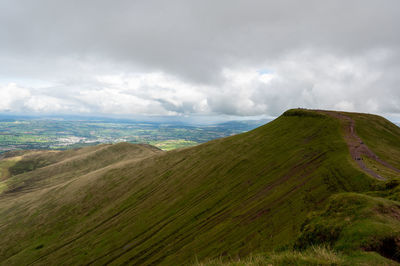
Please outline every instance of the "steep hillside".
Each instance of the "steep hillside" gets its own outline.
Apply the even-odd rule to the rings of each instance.
[[[209,142],[192,148],[163,152],[149,146],[126,144],[109,145],[55,153],[43,152],[33,155],[26,154],[3,167],[8,176],[0,184],[3,192],[0,196],[0,226],[2,233],[0,240],[0,261],[4,264],[104,264],[108,263],[119,264],[181,264],[220,256],[243,257],[249,254],[268,250],[289,248],[298,243],[300,233],[304,234],[305,222],[312,222],[307,214],[311,211],[324,211],[329,197],[337,193],[350,192],[366,193],[379,182],[367,171],[359,166],[351,155],[345,135],[345,122],[325,112],[298,110],[290,110],[272,122],[246,133]],[[357,132],[373,146],[374,134],[380,136],[384,130],[375,123],[368,132],[358,129],[359,120],[355,119],[357,123]],[[398,167],[399,161],[383,150],[377,151],[377,155]],[[400,139],[400,135],[395,130],[387,144]],[[398,174],[392,171],[390,176],[383,176],[386,180]],[[393,145],[393,155],[400,151]]]

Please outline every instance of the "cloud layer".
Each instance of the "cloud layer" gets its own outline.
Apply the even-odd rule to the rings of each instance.
[[[0,112],[72,113],[130,115],[184,115],[201,114],[250,116],[255,115],[277,115],[288,108],[299,107],[337,109],[378,113],[393,116],[400,114],[400,57],[400,35],[396,34],[400,19],[400,2],[396,0],[302,1],[258,1],[254,0],[222,1],[154,1],[102,0],[82,1],[40,0],[36,1],[5,0],[0,2]]]

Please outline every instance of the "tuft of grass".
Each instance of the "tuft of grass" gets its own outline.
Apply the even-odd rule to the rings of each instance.
[[[250,266],[273,265],[343,265],[347,259],[346,256],[325,246],[313,246],[308,249],[303,251],[291,251],[271,252],[254,255],[250,255],[241,259],[233,259],[229,260],[221,258],[208,260],[201,262],[196,261],[193,265],[200,266],[215,266],[219,265],[232,266]]]
[[[262,253],[255,255],[250,255],[244,258],[238,259],[229,259],[225,258],[209,259],[201,262],[195,261],[192,265],[199,266],[262,266],[267,265],[276,266],[280,266],[292,265],[297,266],[328,265],[332,266],[337,265],[346,265],[350,266],[357,265],[369,265],[373,266],[378,265],[384,265],[388,266],[393,265],[399,265],[395,262],[384,258],[373,252],[364,252],[344,253],[325,246],[314,246],[302,251],[287,251]]]

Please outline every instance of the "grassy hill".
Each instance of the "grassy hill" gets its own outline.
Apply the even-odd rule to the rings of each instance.
[[[34,264],[180,264],[217,258],[245,258],[249,255],[277,250],[284,252],[273,258],[314,254],[310,248],[315,245],[328,245],[327,249],[321,248],[318,252],[351,252],[337,255],[339,261],[349,261],[357,257],[375,259],[367,261],[391,262],[378,254],[395,259],[397,250],[387,253],[383,239],[392,239],[396,244],[399,227],[397,185],[387,185],[398,177],[395,171],[375,164],[375,170],[381,170],[387,181],[379,181],[357,166],[350,154],[343,132],[343,121],[325,113],[302,110],[290,110],[275,120],[250,132],[212,141],[195,147],[163,152],[151,146],[128,144],[103,145],[61,152],[33,151],[3,159],[0,163],[0,195],[0,262],[9,265]],[[379,156],[394,165],[399,166],[400,143],[400,130],[382,118],[359,114],[347,114],[356,121],[356,131]],[[346,214],[331,211],[342,204],[347,203]],[[345,219],[351,214],[350,221],[359,221],[360,228]],[[267,262],[271,255],[259,255]],[[380,210],[380,206],[390,213],[369,210]],[[369,230],[371,224],[376,225],[376,230]]]

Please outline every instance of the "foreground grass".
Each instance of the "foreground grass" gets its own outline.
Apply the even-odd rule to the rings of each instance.
[[[296,247],[302,249],[315,245],[325,244],[333,247],[337,250],[345,252],[352,252],[361,250],[378,252],[383,256],[400,262],[400,247],[399,243],[400,235],[400,203],[396,201],[386,199],[357,193],[341,193],[332,196],[325,208],[321,211],[312,214],[309,218],[303,225],[302,231],[296,243]]]
[[[196,261],[195,265],[399,265],[400,257],[400,202],[390,199],[398,196],[400,185],[400,180],[393,180],[377,186],[375,191],[368,192],[368,195],[357,193],[340,193],[332,196],[323,210],[312,213],[302,226],[302,230],[295,244],[295,249],[276,252],[268,252],[235,259],[220,258],[200,262]]]
[[[212,259],[201,262],[196,261],[193,265],[198,266],[257,266],[272,265],[276,266],[295,265],[301,266],[302,265],[380,265],[399,265],[395,262],[384,258],[374,252],[355,252],[351,254],[346,254],[342,252],[338,252],[328,247],[320,246],[314,246],[302,251],[291,251],[271,252],[248,256],[242,259],[225,259],[227,258]]]
[[[296,251],[291,251],[273,252],[261,254],[254,255],[250,255],[242,259],[230,259],[223,258],[207,260],[203,262],[195,262],[194,265],[201,266],[228,265],[236,266],[243,265],[314,265],[334,265],[343,264],[345,260],[343,255],[336,252],[328,248],[324,247],[313,247],[302,252]]]

